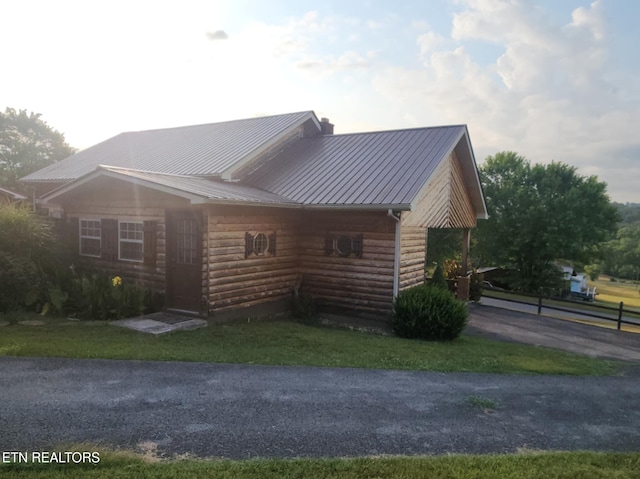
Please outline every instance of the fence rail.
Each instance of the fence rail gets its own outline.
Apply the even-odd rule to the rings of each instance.
[[[490,298],[537,307],[537,314],[540,315],[543,308],[558,311],[571,313],[604,320],[613,321],[617,323],[617,329],[620,330],[622,324],[640,326],[640,322],[630,321],[624,318],[625,314],[640,317],[640,311],[636,311],[624,308],[624,302],[620,302],[618,308],[584,302],[579,303],[575,301],[561,299],[523,293],[519,293],[503,290],[496,294],[496,291],[485,289],[482,295]],[[589,311],[591,308],[613,312],[610,316],[606,316]],[[544,304],[544,301],[556,303],[564,303],[574,305],[573,309],[552,304]],[[517,298],[531,298],[532,302]],[[507,296],[512,295],[512,298],[502,296]]]

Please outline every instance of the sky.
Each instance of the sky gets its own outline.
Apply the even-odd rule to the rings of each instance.
[[[335,134],[467,123],[477,163],[500,151],[513,150],[534,163],[564,162],[576,167],[581,176],[595,176],[606,182],[612,201],[640,203],[640,30],[640,3],[635,0],[320,0],[176,0],[81,0],[0,1],[0,61],[0,108],[10,107],[41,113],[43,121],[64,134],[69,144],[81,150],[123,132],[207,123],[274,114],[311,110],[335,124]]]

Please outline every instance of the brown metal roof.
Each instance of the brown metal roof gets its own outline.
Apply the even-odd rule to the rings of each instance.
[[[78,178],[94,170],[100,165],[106,165],[162,173],[186,175],[219,176],[227,169],[258,154],[272,142],[307,120],[317,121],[314,112],[309,111],[295,113],[192,126],[123,133],[62,160],[23,178],[23,181],[66,181]]]
[[[44,196],[43,200],[47,201],[57,198],[98,177],[105,176],[135,182],[154,189],[190,199],[192,203],[214,202],[228,202],[258,204],[275,204],[285,206],[292,203],[290,200],[254,187],[241,184],[195,177],[157,173],[106,166],[99,166],[97,169],[82,177],[59,187]]]
[[[392,205],[411,204],[438,164],[451,152],[466,133],[465,125],[450,126],[341,135],[330,135],[313,138],[302,139],[251,173],[243,182],[307,205]]]

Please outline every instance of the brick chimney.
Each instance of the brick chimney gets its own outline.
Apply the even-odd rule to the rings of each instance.
[[[334,125],[330,122],[328,118],[321,118],[320,125],[321,123],[321,134],[324,135],[332,135],[334,132]]]

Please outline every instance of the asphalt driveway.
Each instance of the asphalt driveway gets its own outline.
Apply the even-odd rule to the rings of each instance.
[[[202,457],[250,458],[255,457],[344,456],[391,454],[493,453],[516,452],[519,448],[565,450],[591,449],[596,450],[629,451],[640,449],[640,381],[629,371],[627,376],[590,378],[576,377],[437,373],[297,367],[278,367],[189,363],[1,357],[0,362],[0,451],[38,451],[70,443],[89,442],[124,448],[155,445],[164,456],[188,453]]]
[[[596,357],[624,360],[625,361],[640,362],[640,334],[603,328],[597,326],[566,320],[480,304],[469,304],[470,320],[465,333],[505,341],[510,341],[539,346],[543,346]]]

